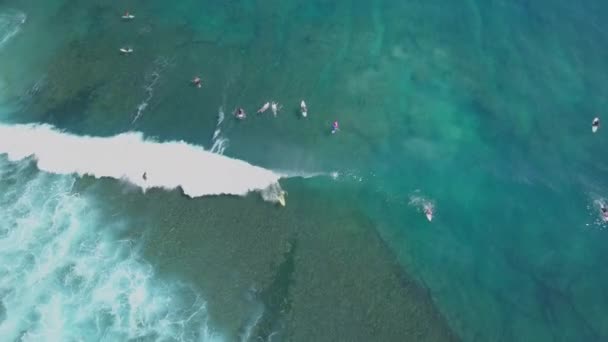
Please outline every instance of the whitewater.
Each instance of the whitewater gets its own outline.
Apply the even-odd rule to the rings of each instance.
[[[81,176],[88,175],[97,178],[107,177],[126,181],[146,190],[150,188],[181,189],[188,197],[195,197],[211,195],[244,195],[249,192],[278,187],[279,175],[263,168],[252,165],[246,162],[210,152],[201,147],[181,141],[158,142],[144,137],[142,133],[136,132],[125,133],[110,137],[79,136],[64,132],[45,124],[34,124],[12,125],[0,124],[0,154],[6,154],[11,161],[19,161],[30,157],[34,159],[39,169],[50,173],[66,175],[75,174]]]
[[[93,197],[73,191],[75,177],[33,172],[32,162],[8,163],[5,158],[0,158],[0,185],[3,191],[0,201],[0,333],[3,340],[48,341],[102,340],[113,341],[135,339],[158,340],[188,340],[221,341],[222,337],[212,332],[209,326],[206,303],[194,288],[188,285],[164,279],[155,274],[153,266],[141,259],[138,241],[129,239],[118,240],[115,234],[131,224],[127,219],[114,217],[112,222],[102,223],[102,213],[97,210],[99,204]]]

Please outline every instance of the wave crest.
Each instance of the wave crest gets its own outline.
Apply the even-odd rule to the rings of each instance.
[[[144,138],[140,132],[131,132],[109,137],[78,136],[62,132],[49,125],[44,124],[10,125],[0,124],[0,154],[7,154],[10,160],[14,161],[32,157],[36,160],[39,169],[56,174],[67,174],[90,175],[97,178],[106,177],[125,180],[140,187],[145,190],[153,187],[169,189],[181,188],[186,195],[193,197],[227,194],[244,195],[251,191],[259,191],[278,184],[280,176],[269,170],[207,151],[200,147],[181,141],[159,142]]]

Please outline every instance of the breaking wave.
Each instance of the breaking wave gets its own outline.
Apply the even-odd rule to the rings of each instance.
[[[39,169],[56,174],[65,174],[90,175],[97,178],[108,177],[127,181],[140,187],[145,190],[153,187],[169,189],[181,188],[186,195],[192,197],[227,194],[244,195],[251,191],[259,191],[271,187],[277,187],[280,176],[269,170],[207,151],[200,147],[181,141],[159,142],[147,139],[141,133],[133,132],[107,137],[78,136],[60,131],[49,125],[43,124],[13,125],[0,124],[0,154],[7,154],[10,161],[16,161],[31,157],[35,160]]]

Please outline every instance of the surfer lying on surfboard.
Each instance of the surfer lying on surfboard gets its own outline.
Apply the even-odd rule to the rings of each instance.
[[[280,111],[282,107],[282,106],[275,102],[271,102],[271,109],[273,113],[273,114],[276,118],[278,111]]]
[[[191,82],[192,84],[198,88],[201,88],[202,84],[202,81],[200,77],[199,76],[195,76]]]
[[[129,20],[134,18],[134,15],[130,14],[127,10],[124,15],[123,14],[122,19],[126,19]]]
[[[594,132],[594,133],[599,129],[600,125],[600,119],[597,117],[593,119],[592,124],[592,132]]]
[[[238,108],[234,113],[235,117],[238,119],[242,119],[246,118],[246,114],[244,110],[242,108]]]
[[[604,205],[606,204],[600,203],[600,208],[602,220],[605,222],[608,222],[608,208]]]
[[[333,134],[335,134],[339,129],[339,125],[338,121],[334,121],[332,125],[331,132]]]
[[[303,117],[307,117],[307,110],[308,112],[306,104],[304,100],[302,100],[301,103],[301,113]]]

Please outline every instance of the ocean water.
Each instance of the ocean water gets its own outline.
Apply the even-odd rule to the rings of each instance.
[[[608,160],[601,149],[608,142],[603,128],[593,135],[589,124],[606,109],[608,50],[607,2],[469,0],[464,2],[375,0],[251,1],[130,1],[123,3],[20,0],[0,2],[0,275],[0,336],[7,340],[398,341],[608,341],[608,305],[606,267],[608,233],[598,208],[608,195]],[[279,113],[255,113],[264,103],[278,101]],[[240,122],[231,115],[238,106],[247,110],[248,118]],[[308,118],[299,116],[299,101],[308,103]],[[424,219],[424,206],[434,207],[433,222]],[[197,74],[204,80],[200,90],[188,83]],[[338,119],[341,131],[331,135],[330,124]],[[128,22],[119,18],[127,9],[136,17]],[[285,190],[286,208],[275,203]],[[118,52],[125,45],[134,49],[128,56]]]

